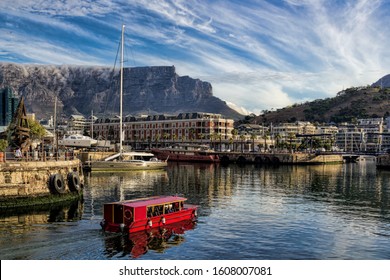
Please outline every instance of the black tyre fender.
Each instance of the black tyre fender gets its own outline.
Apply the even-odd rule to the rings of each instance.
[[[49,183],[50,188],[53,193],[62,194],[66,192],[66,190],[64,180],[62,175],[58,173],[59,174],[53,174],[50,176]]]
[[[79,176],[76,172],[70,172],[72,173],[68,173],[67,177],[68,187],[71,192],[79,192],[81,189],[81,184]]]

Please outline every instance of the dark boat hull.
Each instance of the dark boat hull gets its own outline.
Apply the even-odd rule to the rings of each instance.
[[[217,154],[205,153],[192,153],[194,152],[187,153],[182,151],[178,152],[166,150],[162,150],[154,149],[152,151],[156,156],[158,159],[163,160],[173,161],[194,162],[207,162],[212,163],[219,162],[220,160],[218,155]]]

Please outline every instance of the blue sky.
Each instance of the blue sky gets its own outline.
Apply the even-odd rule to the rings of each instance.
[[[212,1],[154,0],[0,0],[0,61],[5,62],[45,64],[97,65],[113,67],[115,61],[122,23],[126,25],[126,67],[175,65],[177,73],[210,82],[215,96],[257,115],[263,110],[270,110],[316,99],[331,97],[344,88],[371,84],[390,72],[390,0],[358,0],[354,1],[328,0],[218,0]]]

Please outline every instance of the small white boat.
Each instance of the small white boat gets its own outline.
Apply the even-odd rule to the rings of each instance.
[[[90,137],[78,134],[71,134],[73,135],[64,136],[63,139],[58,140],[58,143],[60,146],[73,147],[85,148],[94,147],[98,144],[98,141]]]
[[[120,171],[143,170],[149,170],[164,169],[167,165],[167,160],[160,160],[155,157],[153,153],[139,152],[124,152],[122,153],[118,153],[108,157],[104,160],[94,161],[89,162],[89,167],[92,172],[109,172]]]

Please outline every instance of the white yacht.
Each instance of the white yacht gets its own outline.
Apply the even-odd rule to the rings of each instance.
[[[63,139],[58,140],[58,144],[61,146],[71,147],[86,148],[95,147],[98,143],[98,141],[90,137],[78,134],[71,134],[73,135],[64,136]]]
[[[160,160],[155,157],[153,153],[139,152],[134,151],[132,152],[128,152],[118,153],[108,157],[104,160],[94,161],[89,162],[89,167],[92,172],[98,172],[107,171],[111,172],[118,171],[144,170],[149,170],[164,169],[167,165],[167,160]]]

